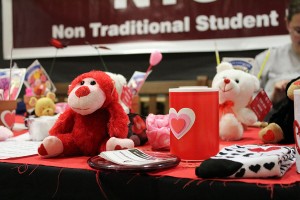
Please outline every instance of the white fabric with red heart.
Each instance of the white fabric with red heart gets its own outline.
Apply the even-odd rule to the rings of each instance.
[[[291,147],[285,146],[276,146],[254,145],[234,145],[227,147],[223,148],[218,154],[202,162],[199,167],[196,168],[196,176],[204,178],[266,178],[279,177],[283,176],[286,172],[295,162],[295,149]]]

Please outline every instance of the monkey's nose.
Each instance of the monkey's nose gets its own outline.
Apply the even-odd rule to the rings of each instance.
[[[77,97],[80,97],[78,98],[86,96],[90,94],[90,89],[86,86],[82,86],[78,88],[75,93]]]

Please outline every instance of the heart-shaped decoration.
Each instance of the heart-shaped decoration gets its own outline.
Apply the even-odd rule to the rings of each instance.
[[[271,130],[267,130],[266,134],[263,135],[263,139],[266,141],[271,141],[275,139],[275,136],[273,131]]]
[[[184,108],[180,109],[178,113],[177,112],[174,108],[170,108],[169,113],[169,122],[170,128],[174,136],[178,139],[179,139],[185,135],[191,128],[193,125],[195,121],[195,114],[193,110],[189,108]]]
[[[171,121],[172,126],[175,132],[179,133],[180,132],[183,130],[186,124],[185,120],[183,119],[179,119],[173,118]]]
[[[250,165],[249,168],[250,170],[256,173],[260,170],[261,166],[258,164],[254,165]]]
[[[261,148],[261,147],[249,149],[249,151],[256,152],[268,152],[281,149],[281,147],[273,146],[271,147]]]
[[[12,111],[12,112],[8,110],[6,110],[1,113],[1,117],[0,117],[2,122],[7,128],[12,129],[13,126],[15,122],[15,110]]]
[[[272,169],[275,165],[275,163],[273,162],[269,162],[271,163],[266,163],[263,165],[266,169],[271,170],[272,170]]]

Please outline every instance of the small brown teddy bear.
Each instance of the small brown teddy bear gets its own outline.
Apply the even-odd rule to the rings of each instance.
[[[269,124],[259,132],[259,136],[264,143],[278,143],[285,144],[294,143],[293,125],[294,121],[294,90],[296,89],[300,89],[300,76],[288,82],[286,89],[286,97],[283,101],[279,109],[274,113],[272,115],[269,121],[268,122]]]

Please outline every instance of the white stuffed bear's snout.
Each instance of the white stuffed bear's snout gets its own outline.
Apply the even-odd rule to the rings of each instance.
[[[234,80],[226,77],[227,78],[223,78],[215,82],[217,83],[212,87],[218,89],[220,93],[223,93],[225,95],[229,95],[231,96],[238,95],[240,91],[240,88]]]

